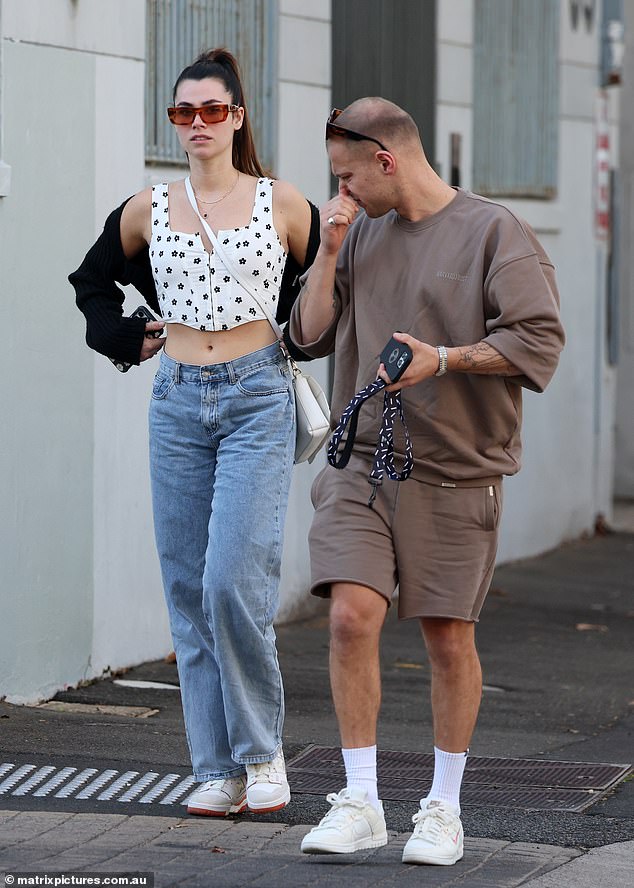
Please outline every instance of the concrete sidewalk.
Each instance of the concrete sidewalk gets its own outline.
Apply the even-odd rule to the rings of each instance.
[[[464,885],[473,888],[574,888],[630,888],[634,867],[634,781],[629,777],[582,811],[477,802],[462,805],[466,839],[464,859],[453,867],[407,867],[399,861],[416,805],[400,799],[384,803],[390,839],[387,847],[354,855],[313,857],[299,853],[300,838],[326,812],[325,792],[294,792],[289,807],[273,815],[222,820],[184,817],[182,806],[70,798],[20,793],[13,784],[0,791],[0,872],[85,873],[151,872],[159,886],[269,886],[277,888],[340,885],[353,886]],[[634,746],[634,712],[631,679],[634,606],[634,535],[625,532],[576,541],[548,554],[498,569],[477,632],[486,685],[481,713],[472,748],[472,756],[543,762],[630,763]],[[159,662],[143,664],[121,675],[56,695],[55,707],[16,707],[0,703],[0,763],[58,768],[189,774],[175,666]],[[338,734],[329,693],[327,621],[325,611],[311,620],[278,628],[278,642],[286,689],[285,751],[289,762],[313,745],[338,748]],[[383,699],[378,748],[407,755],[432,751],[428,664],[415,620],[401,623],[390,612],[382,641]],[[333,771],[331,791],[340,789]],[[169,687],[143,686],[143,681]]]
[[[333,856],[311,856],[298,853],[299,843],[309,827],[238,820],[171,819],[147,816],[2,812],[0,816],[1,874],[39,871],[50,875],[82,871],[86,875],[94,874],[153,873],[156,886],[191,886],[283,888],[342,885],[405,888],[423,883],[430,886],[464,885],[473,888],[514,888],[521,885],[536,888],[631,888],[634,863],[634,841],[611,845],[584,853],[577,849],[489,839],[466,839],[464,859],[451,868],[403,865],[400,860],[407,835],[391,832],[388,845],[378,850]]]

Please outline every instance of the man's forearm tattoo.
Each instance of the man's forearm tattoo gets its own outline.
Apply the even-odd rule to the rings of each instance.
[[[304,304],[310,296],[310,278],[303,285],[299,297],[300,303]],[[331,307],[334,313],[337,309],[337,295],[334,287],[331,293]]]
[[[464,370],[475,373],[508,376],[515,376],[520,374],[519,370],[501,354],[487,343],[480,342],[469,346],[459,348],[460,362]]]

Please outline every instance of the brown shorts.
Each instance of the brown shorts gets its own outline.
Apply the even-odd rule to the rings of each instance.
[[[494,569],[502,502],[502,481],[487,486],[448,488],[411,479],[400,483],[384,477],[372,509],[367,506],[372,487],[367,481],[371,463],[354,455],[345,469],[338,470],[328,466],[315,478],[311,493],[315,513],[309,537],[311,564],[311,593],[328,598],[332,582],[349,582],[367,586],[391,601],[397,584],[399,588],[399,617],[404,619],[418,617],[447,617],[476,622],[488,590]]]

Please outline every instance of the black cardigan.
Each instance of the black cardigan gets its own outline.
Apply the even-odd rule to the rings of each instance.
[[[147,246],[131,259],[125,258],[120,233],[120,218],[127,199],[108,216],[102,233],[86,255],[78,269],[70,274],[68,279],[76,291],[76,304],[86,318],[86,341],[89,347],[108,357],[138,365],[146,323],[143,319],[123,316],[124,294],[117,284],[125,285],[132,284],[144,298],[149,307],[160,317],[160,310],[153,278]],[[309,201],[311,212],[311,223],[304,267],[288,254],[281,283],[276,319],[280,325],[287,322],[300,289],[299,276],[313,263],[320,241],[319,210]],[[291,355],[298,360],[312,360],[289,339],[288,326],[284,330],[284,340]]]

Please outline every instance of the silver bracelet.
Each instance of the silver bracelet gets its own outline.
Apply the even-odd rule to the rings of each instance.
[[[439,361],[438,369],[435,374],[437,376],[443,376],[447,371],[447,362],[448,358],[447,354],[447,350],[445,346],[437,346]]]

